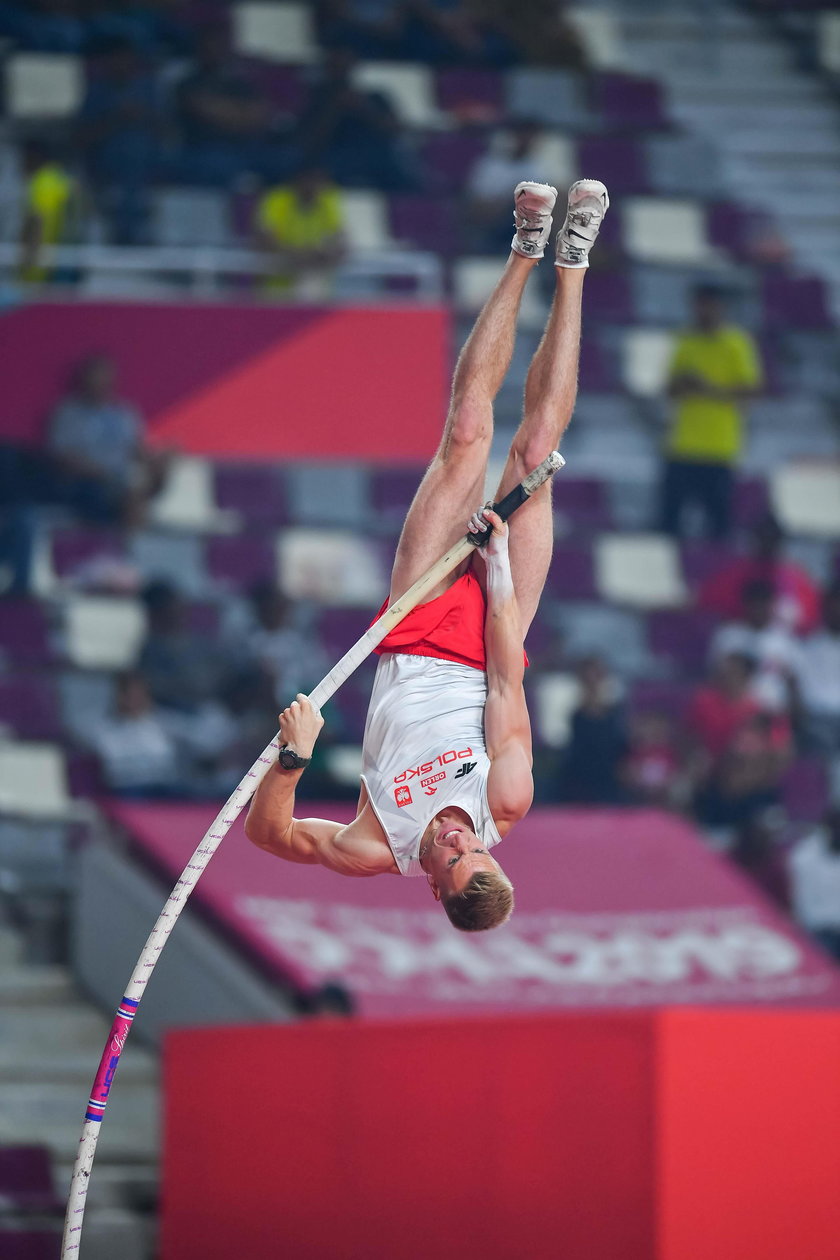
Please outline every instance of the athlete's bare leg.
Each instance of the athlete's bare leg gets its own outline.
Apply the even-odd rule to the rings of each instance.
[[[556,268],[556,290],[544,336],[532,362],[526,380],[523,420],[514,438],[497,495],[498,500],[557,447],[572,415],[576,398],[581,326],[581,300],[585,269]],[[544,585],[552,553],[553,525],[551,502],[551,483],[550,479],[511,518],[509,544],[512,569],[525,632],[533,619]]]
[[[514,345],[516,320],[527,280],[536,261],[512,252],[497,286],[484,307],[460,355],[454,375],[450,405],[440,446],[420,485],[405,522],[397,550],[392,576],[391,599],[398,597],[465,533],[466,520],[483,498],[487,463],[493,435],[493,403],[510,365]],[[460,575],[461,569],[429,595],[429,599],[440,593]]]

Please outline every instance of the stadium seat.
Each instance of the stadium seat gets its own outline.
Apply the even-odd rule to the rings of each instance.
[[[628,707],[634,712],[656,712],[666,714],[677,724],[683,719],[693,688],[679,681],[656,679],[637,679],[631,685],[628,692]]]
[[[774,512],[783,528],[789,532],[831,538],[836,538],[840,533],[840,463],[791,463],[773,470],[771,476],[771,499]]]
[[[130,554],[143,581],[162,580],[170,582],[187,595],[194,597],[200,597],[207,589],[207,576],[204,565],[204,551],[201,538],[196,534],[180,531],[176,533],[154,530],[141,530],[133,535],[130,545]]]
[[[602,655],[623,675],[635,677],[646,672],[651,664],[643,618],[634,610],[601,603],[589,602],[561,601],[554,611],[557,625],[565,639],[569,655],[573,657],[594,654]]]
[[[289,516],[285,481],[279,468],[271,464],[260,465],[254,464],[225,463],[217,466],[215,472],[215,501],[221,509],[238,514],[242,520],[257,526],[275,526],[287,523]]]
[[[116,533],[98,529],[85,529],[72,526],[56,530],[50,538],[50,561],[53,574],[59,580],[74,583],[96,585],[100,574],[103,581],[110,575],[115,579],[121,571],[126,581],[130,581],[131,565],[123,538]]]
[[[571,717],[580,700],[580,683],[574,675],[563,673],[548,673],[538,677],[531,691],[535,704],[535,723],[537,738],[542,745],[553,748],[563,748],[569,740]]]
[[[640,328],[626,331],[622,344],[623,358],[623,383],[630,393],[643,397],[655,397],[663,394],[667,378],[668,368],[673,349],[673,339],[670,333],[661,330]]]
[[[61,1202],[55,1192],[52,1175],[50,1151],[46,1146],[36,1145],[20,1146],[0,1146],[0,1208],[14,1212],[48,1214],[61,1210]]]
[[[474,128],[459,128],[454,130],[433,132],[424,138],[420,150],[423,163],[432,179],[434,186],[443,191],[454,194],[462,191],[469,177],[473,165],[487,149],[487,140],[482,131]]]
[[[59,673],[58,686],[63,727],[66,733],[84,743],[88,738],[92,729],[109,714],[114,702],[115,692],[115,678],[113,674],[103,671],[87,669],[65,669]]]
[[[602,599],[647,609],[677,607],[685,603],[686,593],[680,570],[678,550],[673,541],[665,536],[653,534],[622,535],[609,534],[597,539],[595,553],[597,586]]]
[[[711,637],[719,621],[718,615],[694,608],[686,609],[655,609],[648,618],[648,631],[650,647],[654,656],[668,661],[673,671],[678,674],[685,673],[688,677],[701,675],[705,669]]]
[[[344,215],[344,231],[349,247],[354,250],[363,251],[373,251],[380,250],[391,242],[388,218],[388,210],[386,198],[381,194],[373,191],[343,190],[342,195]]]
[[[501,274],[502,264],[498,257],[486,257],[469,256],[455,260],[452,268],[453,296],[456,309],[460,312],[474,314],[478,312],[489,297]],[[525,289],[520,314],[520,326],[524,328],[542,327],[546,317],[546,306],[534,286]]]
[[[817,822],[822,819],[829,804],[829,767],[824,759],[813,757],[796,759],[790,767],[785,776],[782,787],[782,800],[787,815],[793,820]]]
[[[74,596],[66,602],[64,628],[66,658],[73,664],[83,668],[115,670],[128,668],[135,663],[145,632],[146,624],[145,611],[141,603],[135,599],[91,596]]]
[[[60,720],[56,690],[52,677],[42,674],[17,671],[13,674],[0,675],[0,731],[9,730],[22,739],[53,739],[60,735]]]
[[[13,1228],[4,1232],[2,1237],[4,1260],[54,1260],[59,1253],[61,1239],[58,1231],[34,1230],[23,1228]]]
[[[44,607],[34,600],[26,599],[8,598],[3,600],[0,618],[0,664],[6,667],[24,665],[44,665],[50,656],[49,627]]]
[[[6,814],[23,817],[65,818],[74,813],[74,803],[68,792],[66,768],[62,750],[56,744],[46,743],[6,741],[0,743],[0,811]]]
[[[608,172],[610,195],[647,192],[649,186],[643,153],[639,143],[628,137],[606,136],[582,137],[579,143],[577,169],[581,171],[601,171]]]
[[[247,590],[258,582],[274,580],[276,567],[273,544],[269,536],[264,533],[251,532],[227,536],[218,536],[207,538],[205,558],[207,571],[212,581],[229,590]]]
[[[665,126],[667,121],[663,112],[661,87],[658,81],[614,72],[606,72],[594,76],[591,87],[591,95],[606,124],[615,131],[634,132],[644,129],[652,130]]]
[[[318,634],[329,656],[336,661],[364,634],[373,619],[376,609],[342,607],[332,608],[320,609],[318,619]]]
[[[582,530],[588,531],[609,529],[613,523],[603,481],[596,478],[567,477],[562,473],[556,484],[554,496],[554,510],[555,520],[560,533],[565,534]]]
[[[706,265],[713,261],[713,255],[706,238],[704,212],[698,204],[688,201],[651,198],[628,198],[623,205],[623,242],[626,253],[634,261],[670,264]]]
[[[473,68],[446,68],[438,71],[436,77],[436,100],[440,109],[463,119],[478,119],[495,118],[504,113],[504,79],[502,73],[495,69]]]
[[[454,197],[439,195],[432,197],[415,194],[400,194],[389,199],[391,233],[395,241],[402,245],[407,243],[415,248],[452,256],[460,251],[461,226],[460,209]]]
[[[82,61],[73,55],[21,52],[10,56],[5,64],[5,98],[6,108],[11,118],[22,121],[45,119],[69,118],[76,114],[81,105],[84,92],[84,70]]]
[[[507,74],[507,95],[508,113],[515,117],[536,117],[547,127],[569,128],[573,129],[584,125],[591,113],[586,102],[584,80],[577,73],[561,70],[524,67],[514,69]]]
[[[555,547],[547,580],[547,588],[550,593],[561,600],[584,600],[596,598],[596,591],[592,552],[588,546],[559,542]]]
[[[820,65],[831,74],[840,76],[840,13],[834,12],[826,12],[819,15],[817,21],[817,46]]]
[[[597,69],[610,69],[622,66],[623,56],[620,21],[616,14],[588,6],[572,6],[564,9],[564,16],[573,28],[582,42],[588,64]]]
[[[721,173],[717,153],[705,140],[683,135],[648,136],[645,143],[647,182],[654,191],[663,195],[681,197],[688,196],[706,199],[717,194],[721,186]]]
[[[566,188],[578,177],[579,168],[574,144],[568,137],[560,132],[548,129],[536,138],[533,146],[532,155],[536,167],[551,173],[551,183],[558,188],[558,203],[561,207],[565,205]]]
[[[163,489],[152,501],[149,515],[151,523],[167,528],[191,530],[202,532],[230,532],[237,523],[236,513],[220,510],[215,501],[214,470],[208,461],[194,456],[178,455],[171,460]]]
[[[154,192],[152,203],[151,230],[153,242],[162,247],[199,246],[226,247],[232,243],[228,196],[224,193],[213,189],[167,188]]]
[[[398,467],[375,468],[371,471],[369,485],[369,497],[375,523],[389,529],[400,528],[416,492],[425,469],[420,466],[402,468]]]
[[[315,38],[311,6],[299,3],[250,2],[237,4],[233,8],[233,34],[234,46],[238,54],[291,64],[305,64],[317,61],[320,56],[320,50]]]
[[[378,548],[368,540],[345,532],[299,528],[289,528],[276,539],[277,577],[282,589],[292,598],[313,600],[323,604],[375,608],[386,597],[388,586],[385,563]]]
[[[381,93],[387,97],[402,121],[414,127],[433,127],[439,125],[441,118],[436,101],[435,86],[431,71],[423,65],[382,62],[362,62],[353,69],[353,80],[357,86],[368,91]]]

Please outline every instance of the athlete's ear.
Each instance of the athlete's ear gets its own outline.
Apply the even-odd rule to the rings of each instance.
[[[426,878],[429,886],[436,901],[441,901],[441,893],[437,883],[433,876],[427,874]]]

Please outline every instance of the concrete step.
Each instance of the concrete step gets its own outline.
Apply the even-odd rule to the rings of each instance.
[[[75,1086],[61,1084],[24,1082],[11,1084],[0,1083],[0,1133],[7,1144],[31,1142],[47,1145],[56,1156],[68,1160],[75,1158],[83,1122],[89,1086],[80,1090]],[[150,1161],[156,1159],[158,1148],[158,1092],[151,1086],[118,1079],[108,1103],[99,1143],[106,1159]]]
[[[72,1085],[82,1093],[91,1086],[104,1047],[104,1036],[102,1041],[83,1050],[66,1048],[61,1044],[31,1047],[22,1052],[20,1047],[14,1045],[0,1047],[0,1085],[17,1081],[32,1083],[47,1081],[53,1084]],[[156,1085],[159,1071],[156,1057],[142,1047],[127,1045],[121,1056],[118,1079],[120,1083],[131,1081],[136,1084]]]
[[[18,965],[23,953],[23,940],[20,934],[10,927],[0,926],[0,970]]]
[[[0,1054],[6,1054],[12,1047],[23,1054],[29,1050],[57,1044],[67,1049],[91,1050],[98,1046],[100,1051],[111,1024],[94,1010],[78,1004],[52,1003],[44,1007],[22,1005],[16,1008],[13,1017],[0,1020]]]
[[[68,1002],[78,995],[71,975],[65,968],[53,966],[18,965],[0,968],[0,1007]]]
[[[147,1211],[156,1204],[159,1191],[157,1166],[153,1162],[135,1161],[114,1162],[97,1156],[94,1172],[91,1178],[86,1202],[88,1208],[117,1208],[135,1211]],[[73,1169],[73,1161],[59,1159],[53,1161],[53,1178],[57,1194],[61,1200],[69,1191]]]

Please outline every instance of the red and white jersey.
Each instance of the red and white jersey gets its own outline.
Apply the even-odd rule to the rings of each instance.
[[[362,779],[401,873],[412,877],[425,874],[419,863],[420,840],[432,818],[449,805],[463,809],[471,819],[473,829],[487,850],[501,841],[487,801],[487,782],[490,766],[484,739],[484,709],[487,697],[486,673],[472,667],[431,657],[389,653],[380,659],[370,700],[364,738]]]

